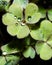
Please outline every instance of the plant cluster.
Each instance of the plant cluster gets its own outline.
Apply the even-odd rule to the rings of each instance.
[[[31,0],[35,3],[30,2],[30,0],[13,0],[12,5],[10,0],[0,0],[0,11],[6,10],[5,11],[5,12],[2,16],[2,21],[3,25],[7,26],[6,27],[7,33],[13,37],[14,37],[9,43],[5,43],[7,44],[1,46],[2,56],[0,56],[0,65],[15,65],[19,64],[19,61],[25,57],[25,58],[29,58],[30,57],[32,59],[34,59],[36,54],[37,53],[40,57],[42,60],[48,60],[52,58],[52,10],[51,8],[47,9],[41,6],[39,6],[38,2],[42,1],[40,0]],[[51,0],[50,1],[52,2]]]

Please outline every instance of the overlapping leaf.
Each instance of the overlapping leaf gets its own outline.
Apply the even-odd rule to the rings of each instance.
[[[35,48],[38,55],[39,54],[41,59],[46,60],[47,60],[51,59],[52,55],[52,28],[51,30],[52,26],[52,23],[50,21],[46,20],[45,20],[43,21],[42,21],[39,29],[35,30],[32,30],[31,33],[32,38],[36,40],[39,40],[37,44],[36,42]],[[42,33],[39,32],[39,30],[40,29]],[[41,36],[42,34],[43,38]],[[36,34],[35,35],[35,33],[36,33]]]
[[[21,6],[17,5],[19,4],[13,3],[9,8],[8,12],[10,12],[5,14],[5,16],[4,14],[2,18],[3,24],[7,25],[7,30],[9,34],[13,36],[17,36],[17,38],[23,38],[28,36],[30,32],[29,28],[26,24],[26,23],[33,24],[38,22],[41,17],[41,15],[38,11],[38,6],[36,4],[30,3],[26,6],[25,13],[25,17],[24,19],[23,16],[23,9],[22,11]],[[33,17],[29,20],[27,19],[29,16]],[[23,23],[24,21],[23,20],[25,19],[25,23]],[[30,11],[30,9],[31,9],[31,10]],[[38,15],[39,15],[39,16],[38,17]],[[27,22],[27,20],[28,20],[28,21]],[[23,24],[24,24],[24,25],[23,26]]]
[[[39,29],[35,30],[35,29],[30,32],[31,37],[34,39],[38,40],[42,40],[46,41],[51,34],[52,36],[52,28],[51,30],[52,26],[52,23],[50,21],[46,20],[45,20],[43,21],[42,21]]]

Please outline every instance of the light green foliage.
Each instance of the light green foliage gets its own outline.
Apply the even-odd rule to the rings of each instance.
[[[12,4],[11,4],[9,8],[7,7],[9,6],[7,3],[6,11],[7,9],[7,13],[6,13],[2,16],[2,20],[3,24],[7,26],[7,32],[12,36],[16,36],[18,38],[16,42],[16,39],[16,38],[12,39],[15,40],[15,41],[13,41],[11,45],[9,44],[4,45],[1,47],[2,53],[3,56],[4,54],[6,57],[5,59],[2,55],[1,58],[0,60],[1,60],[0,65],[1,65],[5,64],[3,65],[15,65],[16,62],[19,61],[20,58],[21,57],[21,54],[26,58],[29,58],[29,56],[32,60],[35,56],[35,49],[38,55],[39,55],[42,60],[48,60],[52,58],[52,23],[49,21],[52,21],[52,9],[48,10],[48,16],[47,18],[47,14],[45,9],[40,7],[38,8],[39,7],[35,4],[33,3],[29,3],[28,5],[28,0],[14,0]],[[12,54],[16,54],[17,52],[17,55],[20,55],[20,57],[19,56],[12,55]],[[7,1],[8,0],[4,0],[6,1],[9,3],[10,0]],[[2,64],[1,63],[3,60],[3,64]],[[1,7],[3,6],[2,4]],[[21,41],[22,39],[22,43]],[[35,43],[36,41],[36,45]],[[6,60],[7,58],[7,62]],[[10,47],[11,46],[13,47]]]
[[[52,42],[50,46],[48,45],[50,42],[47,43],[43,42],[38,42],[37,44],[36,42],[35,48],[38,55],[40,55],[40,58],[44,60],[48,60],[51,59],[52,55],[52,49],[51,48]]]
[[[52,23],[50,21],[46,20],[44,20],[43,22],[42,20],[40,27],[40,31],[38,28],[37,30],[35,29],[30,32],[31,37],[34,39],[38,40],[42,40],[46,41],[51,34],[52,36],[52,28],[51,30],[52,26]],[[45,25],[46,25],[46,26],[45,27]]]
[[[40,58],[44,60],[47,60],[51,59],[52,55],[52,49],[45,43],[44,43],[40,52]]]
[[[23,10],[21,9],[21,6],[19,6],[17,3],[14,3],[10,6],[8,11],[10,12],[3,15],[2,20],[3,21],[3,24],[7,25],[7,31],[8,31],[8,33],[13,36],[17,36],[17,38],[24,38],[24,37],[27,37],[29,34],[30,33],[30,30],[29,27],[26,25],[26,23],[32,24],[32,23],[37,23],[41,17],[41,14],[38,12],[38,6],[36,4],[30,3],[26,6],[26,9],[25,9],[25,20],[26,22],[25,23],[23,23],[24,18],[23,18]],[[31,15],[33,17],[30,19],[31,20],[31,22],[29,21],[28,22],[26,21],[26,16],[28,17],[28,15]],[[40,15],[38,16],[38,15]],[[31,9],[31,10],[30,10]],[[30,13],[30,14],[29,13]],[[24,24],[24,25],[23,25]]]
[[[30,33],[31,37],[34,39],[39,40],[43,40],[43,37],[41,29],[35,29],[37,30],[32,30]]]
[[[24,57],[28,58],[29,57],[33,59],[35,56],[35,51],[32,47],[29,47],[26,49],[27,50],[23,52]]]
[[[13,36],[17,35],[17,38],[23,38],[29,35],[30,31],[28,27],[29,26],[23,25],[18,24],[16,25],[12,25],[7,27],[7,29],[8,33],[12,35]],[[14,28],[15,28],[15,29],[14,30]]]
[[[17,18],[15,18],[15,16],[13,14],[7,13],[5,14],[4,14],[2,18],[3,24],[8,25],[12,25],[16,23],[17,23]]]
[[[39,54],[41,59],[46,60],[47,60],[51,59],[52,55],[52,28],[51,30],[52,26],[52,23],[50,21],[46,20],[45,20],[41,22],[40,27],[40,28],[36,30],[37,29],[32,30],[30,33],[31,37],[36,40],[40,40],[36,43],[35,47],[37,54]]]
[[[29,26],[23,25],[19,25],[18,28],[17,34],[17,38],[23,38],[28,36],[30,32],[29,28],[27,27]]]
[[[42,42],[38,41],[35,46],[36,51],[39,56],[43,43]]]
[[[22,19],[23,17],[22,9],[21,8],[18,4],[15,3],[13,4],[9,7],[9,12],[12,13],[15,17],[16,15],[17,20],[18,18]]]
[[[51,22],[52,20],[52,9],[48,10],[48,17]]]
[[[52,23],[50,21],[46,20],[42,21],[42,22],[40,27],[44,36],[44,40],[46,41],[49,36],[52,35]]]
[[[28,0],[14,0],[13,3],[16,3],[22,7],[20,8],[26,8],[27,3],[28,5]]]
[[[32,24],[36,23],[40,20],[41,16],[41,15],[38,11],[38,6],[35,4],[31,3],[27,5],[25,11],[25,17],[26,23]]]
[[[14,24],[7,26],[7,30],[10,35],[15,36],[17,35],[18,29],[18,24],[16,25],[17,24]],[[14,30],[14,28],[15,28],[15,29]]]

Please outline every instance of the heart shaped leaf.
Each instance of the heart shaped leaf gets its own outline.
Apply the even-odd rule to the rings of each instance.
[[[31,30],[30,34],[33,39],[38,40],[43,40],[43,35],[41,30],[39,29],[35,29],[37,30]]]
[[[19,18],[21,21],[23,17],[23,13],[21,7],[17,4],[12,4],[9,8],[9,12],[13,14],[13,15],[17,17],[17,21]]]
[[[7,27],[7,31],[10,35],[15,36],[17,35],[18,29],[18,24],[11,24],[13,25],[8,25]]]
[[[35,46],[36,51],[39,56],[41,49],[43,45],[43,42],[38,41]]]
[[[31,47],[27,47],[29,48],[25,51],[24,52],[23,54],[25,58],[31,57],[29,58],[33,59],[35,56],[35,50]]]
[[[47,60],[51,59],[52,55],[52,49],[45,43],[44,43],[41,49],[40,54],[40,58],[44,60]]]
[[[46,20],[45,20],[41,22],[41,26],[40,27],[44,36],[44,38],[45,42],[52,33],[52,28],[51,30],[52,26],[52,23],[50,21]],[[46,25],[46,26],[45,27],[45,25]]]
[[[13,14],[7,13],[3,15],[2,20],[3,24],[8,25],[14,24],[17,23],[17,18],[15,18]]]
[[[38,12],[39,13],[35,13],[32,15],[27,17],[26,19],[26,23],[30,24],[34,24],[38,22],[39,22],[40,18],[41,18],[41,14]]]
[[[30,31],[27,25],[19,25],[18,28],[17,34],[17,38],[23,38],[28,36],[30,32]]]

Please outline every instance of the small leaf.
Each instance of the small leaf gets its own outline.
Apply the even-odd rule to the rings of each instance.
[[[48,10],[48,17],[51,22],[52,20],[52,9]]]
[[[31,47],[28,47],[27,50],[24,51],[23,54],[25,58],[26,58],[30,57],[31,49]]]
[[[5,52],[7,54],[11,54],[14,53],[18,52],[20,51],[15,48],[10,48],[9,44],[7,44],[3,46],[2,45],[1,49],[3,53],[3,56]]]
[[[25,20],[27,20],[27,18],[32,16],[34,13],[38,12],[38,6],[36,4],[30,3],[26,6],[25,13]]]
[[[39,55],[42,47],[44,43],[42,42],[37,42],[35,46],[36,51],[38,55]]]
[[[35,51],[31,46],[31,50],[30,57],[31,59],[35,58]]]
[[[7,13],[3,15],[2,20],[3,24],[8,25],[14,24],[17,23],[17,18],[15,18],[13,14]]]
[[[33,39],[38,40],[43,40],[43,35],[41,30],[39,29],[35,30],[31,30],[30,34]]]
[[[25,50],[23,54],[25,58],[31,57],[29,58],[33,59],[35,56],[35,51],[32,47],[28,47],[26,51]]]
[[[18,24],[11,24],[13,25],[8,25],[7,27],[7,31],[10,35],[15,36],[17,35],[18,29]]]
[[[41,49],[40,54],[40,58],[44,60],[48,60],[51,59],[52,55],[52,50],[45,42]]]
[[[39,22],[40,18],[41,18],[41,14],[39,12],[37,13],[33,13],[35,14],[31,15],[31,19],[28,15],[28,17],[26,17],[26,23],[30,24],[34,24],[38,22]]]
[[[13,14],[13,15],[17,17],[18,20],[20,17],[21,21],[23,17],[23,13],[21,7],[17,4],[12,4],[9,8],[9,12]]]
[[[30,31],[27,25],[19,25],[18,28],[17,34],[17,38],[23,38],[28,36],[30,32]]]
[[[44,36],[44,40],[45,42],[52,33],[52,28],[51,30],[52,26],[52,23],[50,21],[46,20],[45,20],[41,22],[41,26],[40,27]]]
[[[28,0],[14,0],[13,3],[16,3],[22,7],[20,8],[26,8],[27,3],[28,5]]]

